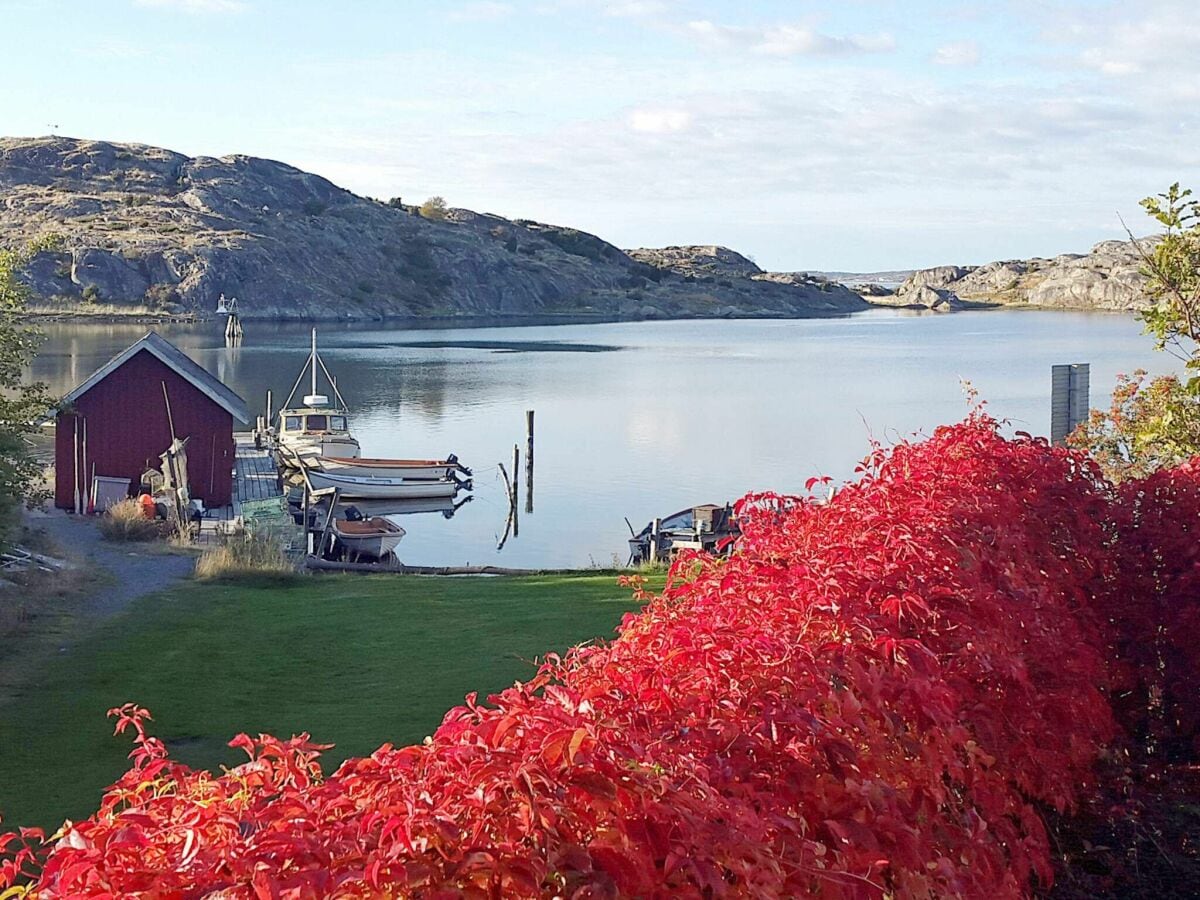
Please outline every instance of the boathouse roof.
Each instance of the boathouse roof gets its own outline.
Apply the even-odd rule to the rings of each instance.
[[[138,353],[145,350],[190,383],[199,391],[232,415],[234,419],[242,423],[250,422],[250,414],[243,399],[217,378],[174,345],[156,333],[151,331],[94,372],[91,376],[63,397],[67,403],[76,401]]]

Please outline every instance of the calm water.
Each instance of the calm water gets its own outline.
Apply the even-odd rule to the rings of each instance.
[[[966,410],[959,379],[971,380],[996,415],[1011,420],[1012,428],[1045,435],[1049,428],[1050,365],[1058,362],[1091,362],[1092,406],[1106,405],[1116,373],[1144,367],[1156,372],[1175,370],[1169,357],[1154,353],[1133,318],[1106,314],[994,311],[938,315],[879,310],[837,319],[769,321],[704,321],[418,331],[372,326],[321,326],[322,354],[352,410],[352,425],[366,456],[432,457],[454,452],[475,470],[475,498],[449,519],[432,512],[399,518],[408,532],[399,554],[411,564],[606,565],[626,559],[626,516],[639,528],[649,520],[701,502],[725,502],[753,489],[797,493],[814,473],[847,478],[872,436],[889,441],[959,419]],[[307,328],[250,322],[243,347],[225,349],[217,326],[160,326],[161,332],[239,392],[253,410],[262,410],[268,388],[280,405],[307,356]],[[33,374],[64,393],[145,332],[144,325],[52,325]],[[524,410],[537,410],[534,513],[519,515],[519,534],[497,551],[508,508],[497,464],[510,468],[514,442],[524,447]]]

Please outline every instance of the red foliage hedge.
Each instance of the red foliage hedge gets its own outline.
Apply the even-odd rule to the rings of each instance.
[[[326,778],[309,738],[237,737],[251,761],[219,777],[181,767],[143,729],[147,714],[132,706],[118,711],[118,730],[136,729],[132,768],[105,796],[97,814],[42,845],[36,833],[8,836],[0,884],[32,884],[38,897],[509,897],[514,896],[1015,897],[1051,880],[1047,839],[1037,806],[1068,809],[1090,785],[1093,763],[1117,731],[1107,693],[1111,677],[1122,692],[1121,714],[1134,730],[1150,728],[1134,695],[1165,690],[1146,642],[1148,628],[1173,659],[1167,679],[1197,674],[1195,606],[1195,544],[1173,524],[1185,512],[1192,535],[1200,525],[1200,475],[1191,467],[1115,494],[1085,458],[1034,439],[1004,440],[990,419],[978,414],[922,443],[877,451],[829,504],[762,494],[741,501],[745,536],[729,561],[694,556],[676,561],[666,590],[624,621],[617,640],[549,659],[533,680],[450,711],[430,742],[350,760]],[[1169,689],[1159,728],[1195,737],[1195,723],[1180,693]],[[1179,647],[1160,625],[1191,630]]]

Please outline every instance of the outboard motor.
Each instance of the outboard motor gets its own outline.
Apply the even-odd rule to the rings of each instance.
[[[357,507],[352,505],[346,508],[344,512],[344,520],[351,522],[356,522],[361,521],[365,518],[361,511]]]

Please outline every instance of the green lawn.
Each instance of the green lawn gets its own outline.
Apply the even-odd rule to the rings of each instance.
[[[80,818],[95,810],[101,791],[125,769],[128,738],[113,738],[105,710],[131,700],[154,712],[153,732],[167,741],[174,756],[191,765],[211,767],[245,760],[224,745],[238,731],[286,736],[308,730],[317,740],[338,745],[326,757],[326,771],[346,756],[366,755],[388,740],[399,745],[420,741],[469,690],[484,696],[532,674],[534,657],[590,639],[611,636],[623,613],[638,606],[613,575],[515,578],[313,577],[287,587],[187,584],[169,595],[149,598],[83,637],[74,648],[37,666],[0,712],[0,808],[8,824],[58,825],[64,817]]]

